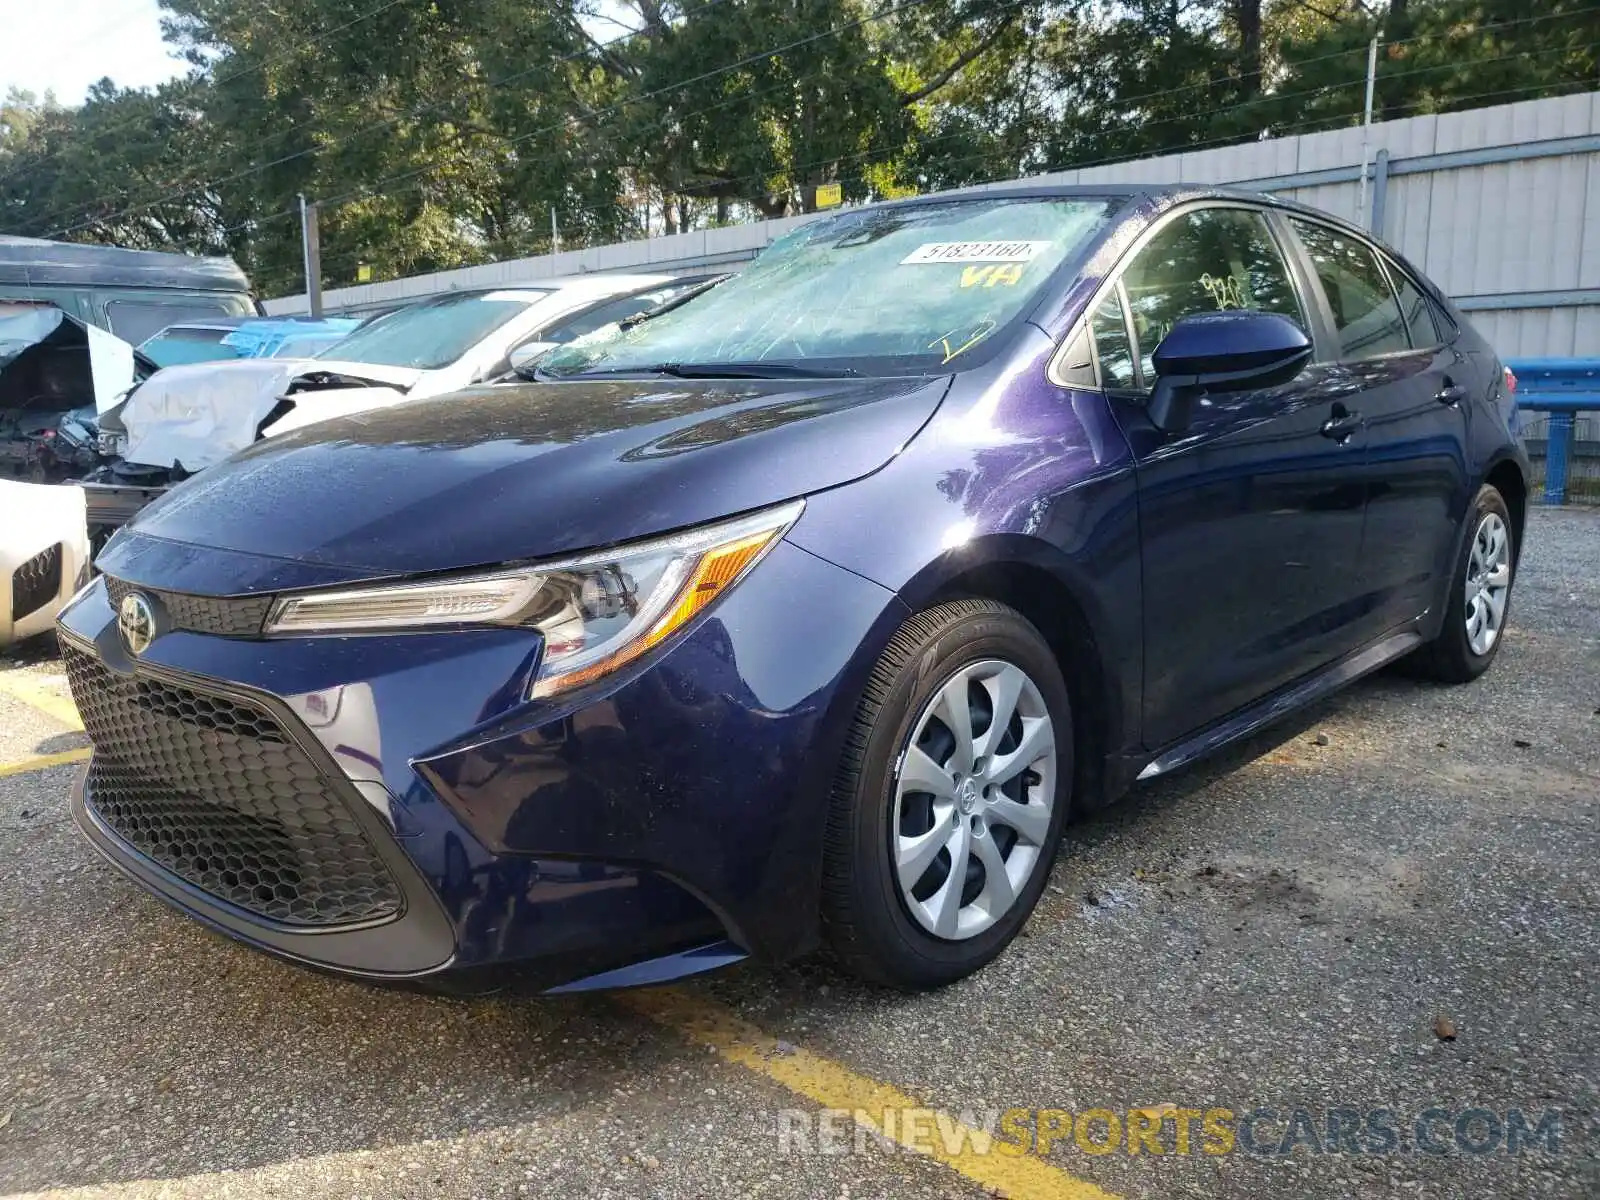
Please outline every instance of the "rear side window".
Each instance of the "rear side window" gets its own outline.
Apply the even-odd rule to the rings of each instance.
[[[1384,259],[1389,275],[1395,286],[1399,304],[1410,335],[1411,344],[1418,348],[1434,347],[1442,344],[1447,339],[1432,305],[1410,277],[1390,260]]]
[[[1292,224],[1307,251],[1331,309],[1342,359],[1361,359],[1410,349],[1411,345],[1401,307],[1374,253],[1363,243],[1330,228],[1290,218]]]
[[[15,311],[26,311],[42,303],[51,304],[89,323],[100,324],[86,294],[68,288],[38,287],[14,283],[0,284],[0,305],[12,303],[28,306]]]
[[[113,299],[106,303],[106,313],[111,332],[129,343],[138,345],[170,325],[230,315],[228,308],[221,303],[195,301],[186,303],[148,302],[132,299]]]
[[[1307,326],[1290,275],[1264,216],[1253,210],[1220,207],[1195,210],[1174,219],[1138,252],[1123,274],[1122,281],[1134,325],[1137,356],[1146,382],[1154,379],[1153,354],[1162,339],[1180,318],[1197,313],[1244,309],[1281,314]]]

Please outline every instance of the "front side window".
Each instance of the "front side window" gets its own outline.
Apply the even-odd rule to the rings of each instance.
[[[1290,219],[1306,250],[1329,303],[1342,359],[1362,359],[1409,349],[1411,345],[1398,301],[1372,251],[1363,242],[1326,226]]]
[[[1153,354],[1177,320],[1192,314],[1237,309],[1277,313],[1293,319],[1304,328],[1307,324],[1287,268],[1263,214],[1247,209],[1212,207],[1189,212],[1170,221],[1139,251],[1121,277],[1134,324],[1138,353],[1146,384],[1154,379]]]
[[[434,370],[453,364],[491,334],[549,295],[546,289],[527,288],[495,292],[448,295],[403,308],[371,321],[320,353],[319,357],[377,365]]]
[[[771,245],[748,269],[691,302],[633,327],[617,338],[576,343],[554,352],[540,366],[557,378],[589,373],[714,368],[849,370],[877,374],[921,374],[958,369],[977,360],[1030,309],[1046,281],[1106,225],[1123,201],[1106,198],[981,198],[867,209],[808,224]]]

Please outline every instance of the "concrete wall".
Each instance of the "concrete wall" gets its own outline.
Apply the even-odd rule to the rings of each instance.
[[[998,190],[1042,182],[1226,183],[1274,192],[1374,227],[1456,299],[1504,356],[1600,356],[1600,92],[1376,124],[1371,131],[1367,213],[1358,212],[1363,133],[1353,128],[1067,171],[967,190]],[[490,286],[593,271],[689,272],[747,262],[772,240],[811,217],[796,217],[577,250],[325,292],[327,311],[359,311],[412,300],[456,288]],[[265,302],[274,314],[306,311],[303,295]]]

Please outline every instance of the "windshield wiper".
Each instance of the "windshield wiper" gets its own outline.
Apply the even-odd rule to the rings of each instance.
[[[682,362],[596,369],[555,376],[559,379],[575,379],[614,375],[643,374],[661,375],[687,379],[701,378],[714,379],[791,379],[859,377],[861,373],[853,369],[816,366],[782,362],[746,361],[725,362]]]
[[[680,307],[702,294],[709,291],[730,277],[726,274],[716,276],[690,288],[657,307],[623,318],[616,323],[620,331],[625,332],[641,324]]]

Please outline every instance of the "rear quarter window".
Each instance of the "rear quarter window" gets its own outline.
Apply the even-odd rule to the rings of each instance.
[[[1397,297],[1413,346],[1420,348],[1439,346],[1449,340],[1450,329],[1444,318],[1437,311],[1434,304],[1406,272],[1386,256],[1384,261],[1395,287]]]

